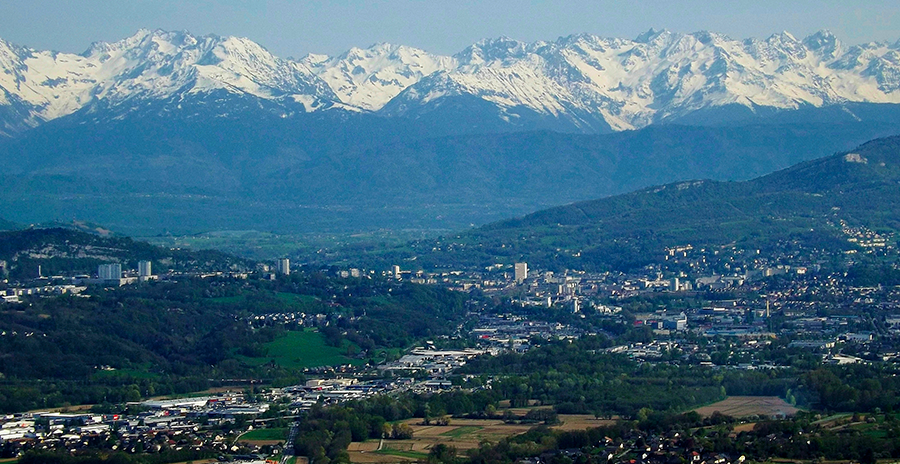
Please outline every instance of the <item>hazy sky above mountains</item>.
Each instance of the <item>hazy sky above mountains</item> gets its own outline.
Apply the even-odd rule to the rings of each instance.
[[[398,43],[418,47],[434,53],[452,54],[483,38],[505,36],[524,41],[553,40],[561,36],[585,32],[601,36],[633,38],[651,27],[679,32],[712,31],[727,34],[733,38],[764,37],[785,30],[800,38],[826,28],[847,44],[875,41],[897,41],[900,37],[900,0],[841,1],[837,0],[629,0],[562,0],[558,1],[470,0],[441,1],[433,0],[317,1],[261,0],[5,0],[0,3],[0,38],[25,46],[67,52],[83,52],[93,41],[115,41],[134,34],[140,28],[188,31],[196,35],[216,34],[247,37],[280,56],[300,57],[308,53],[338,54],[353,46],[365,47],[378,42]]]

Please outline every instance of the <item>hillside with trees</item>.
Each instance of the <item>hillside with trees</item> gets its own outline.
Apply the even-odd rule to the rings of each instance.
[[[175,273],[159,280],[113,288],[90,285],[79,294],[21,296],[21,302],[0,304],[0,411],[14,411],[71,404],[119,403],[156,395],[204,390],[220,379],[255,379],[277,384],[300,381],[304,371],[292,362],[278,362],[277,341],[285,339],[302,341],[292,356],[313,362],[328,353],[306,352],[302,350],[327,351],[345,362],[363,363],[385,355],[383,351],[406,347],[420,340],[454,333],[465,312],[465,296],[439,288],[399,282],[372,275],[355,278],[340,278],[328,269],[309,268],[270,280],[259,273],[211,274]],[[95,263],[111,260],[151,259],[185,269],[246,268],[247,262],[218,252],[198,252],[162,249],[126,238],[107,238],[64,229],[37,229],[4,234],[0,244],[0,256],[11,263],[11,275],[39,262],[47,272],[88,272]]]
[[[891,233],[900,229],[900,136],[870,141],[851,151],[801,163],[787,169],[744,182],[690,181],[664,185],[599,200],[575,203],[492,224],[457,235],[419,241],[372,258],[395,262],[414,257],[419,265],[426,268],[449,262],[472,266],[484,266],[525,260],[544,269],[628,269],[642,266],[661,256],[665,247],[692,244],[696,246],[722,246],[730,244],[770,251],[781,242],[794,241],[810,246],[838,251],[856,248],[843,233],[845,227],[865,227],[872,230]]]

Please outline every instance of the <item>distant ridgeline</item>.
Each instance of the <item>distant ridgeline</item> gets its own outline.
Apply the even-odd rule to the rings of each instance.
[[[81,274],[90,275],[96,273],[98,264],[117,262],[129,268],[136,268],[139,260],[147,260],[154,263],[156,269],[171,269],[179,271],[200,271],[245,269],[251,266],[249,262],[221,252],[172,249],[165,249],[125,237],[103,236],[65,228],[32,228],[21,230],[0,231],[0,261],[5,261],[8,275],[12,280],[35,278],[39,277],[38,266],[44,277],[60,274],[70,275]]]
[[[262,230],[283,233],[407,229],[458,230],[577,201],[594,199],[687,179],[746,180],[826,154],[849,150],[871,139],[900,133],[900,105],[879,107],[868,115],[856,107],[852,114],[863,114],[862,120],[837,120],[716,127],[653,125],[643,129],[609,134],[575,134],[544,131],[499,133],[486,128],[475,134],[437,133],[418,123],[355,114],[317,113],[285,119],[263,112],[225,119],[204,106],[191,113],[186,107],[171,114],[130,113],[123,119],[100,123],[89,121],[92,114],[74,115],[42,125],[13,139],[0,139],[0,211],[6,219],[22,223],[40,223],[74,218],[95,222],[125,235],[146,236],[167,233],[181,235],[218,230]]]
[[[497,222],[457,236],[417,242],[409,249],[388,253],[388,262],[416,257],[416,262],[425,267],[445,263],[478,266],[525,260],[537,267],[598,269],[640,267],[661,256],[665,247],[692,244],[696,246],[720,246],[728,244],[766,249],[781,241],[790,240],[837,251],[859,249],[860,243],[848,240],[845,229],[859,226],[887,234],[900,230],[900,137],[889,137],[868,142],[849,152],[801,163],[787,169],[745,182],[688,181],[654,187],[605,199],[577,203],[533,213],[520,218]]]

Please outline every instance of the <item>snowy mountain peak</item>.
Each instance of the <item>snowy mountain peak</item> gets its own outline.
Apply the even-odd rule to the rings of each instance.
[[[770,43],[795,43],[799,41],[791,34],[787,31],[782,31],[782,32],[774,34],[767,39]]]
[[[658,31],[651,27],[649,30],[637,36],[634,40],[635,43],[648,43],[662,33],[667,31],[665,29]]]
[[[505,37],[482,40],[449,57],[402,45],[377,43],[367,48],[353,48],[335,57],[311,54],[300,60],[278,58],[250,39],[143,29],[118,42],[96,42],[81,55],[31,50],[0,40],[0,110],[0,132],[9,134],[76,111],[96,101],[112,107],[150,101],[200,97],[220,92],[269,100],[308,112],[336,107],[408,116],[446,97],[463,96],[495,106],[500,117],[513,124],[522,112],[563,122],[562,126],[588,131],[608,125],[615,129],[632,129],[718,107],[737,104],[755,112],[758,107],[785,109],[850,102],[900,103],[900,43],[871,43],[846,47],[827,29],[800,40],[785,31],[763,39],[735,40],[712,31],[685,33],[651,29],[632,40],[576,34],[548,42],[527,43]]]
[[[823,29],[814,33],[803,39],[804,45],[811,49],[816,49],[827,46],[831,46],[838,42],[837,38],[829,29]]]
[[[834,59],[842,53],[843,45],[829,30],[821,30],[803,39],[802,44],[809,50],[822,56],[826,59]]]
[[[456,64],[452,58],[444,56],[434,55],[416,48],[386,43],[378,43],[366,49],[353,48],[333,59],[319,55],[310,55],[300,61],[316,75],[327,83],[337,96],[341,103],[365,110],[376,111],[406,88],[418,82],[424,77],[434,73],[453,69]]]
[[[94,42],[81,56],[87,58],[94,57],[99,55],[113,53],[117,51],[140,50],[144,50],[156,48],[169,49],[180,46],[189,46],[196,43],[196,39],[190,35],[187,31],[180,31],[182,32],[158,30],[140,29],[133,35],[127,38],[114,42]]]
[[[468,47],[453,57],[459,61],[461,65],[479,65],[499,61],[505,61],[524,58],[528,52],[527,48],[527,44],[504,36],[493,39],[483,39],[476,43]]]
[[[304,65],[275,57],[259,45],[245,38],[208,36],[198,38],[188,33],[141,29],[130,37],[116,42],[96,42],[80,55],[50,52],[20,52],[15,63],[4,63],[4,68],[14,67],[24,71],[14,78],[10,72],[0,77],[0,85],[21,107],[28,108],[31,125],[72,113],[95,101],[112,106],[134,101],[167,99],[177,95],[195,95],[217,90],[266,98],[289,97],[308,106],[336,101],[333,91]]]
[[[316,65],[322,63],[330,59],[329,55],[319,54],[314,54],[310,53],[303,58],[298,61],[302,63],[309,65],[307,66]]]

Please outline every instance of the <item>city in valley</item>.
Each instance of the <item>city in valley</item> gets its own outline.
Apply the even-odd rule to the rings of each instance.
[[[0,464],[407,464],[900,464],[900,42],[898,1],[595,1],[524,2],[322,1],[6,1],[0,11]]]
[[[297,267],[287,259],[230,269],[173,270],[140,259],[133,270],[119,262],[100,264],[94,275],[39,275],[3,283],[4,313],[52,299],[93,299],[96,295],[189,284],[202,288],[288,283],[299,276],[317,275],[346,289],[376,282],[390,292],[404,285],[442,288],[465,297],[465,313],[450,331],[389,355],[357,347],[346,362],[302,367],[301,383],[276,386],[267,378],[209,379],[212,387],[201,394],[143,399],[100,405],[74,405],[6,415],[0,433],[4,454],[16,456],[30,450],[118,450],[132,453],[195,452],[197,457],[214,454],[221,460],[261,460],[307,455],[293,448],[305,417],[344,405],[411,397],[423,401],[444,395],[477,395],[496,390],[509,374],[487,368],[479,360],[509,356],[523,357],[564,344],[591,343],[590,355],[618,359],[639,369],[686,369],[714,377],[749,371],[779,381],[828,366],[858,365],[893,372],[900,359],[899,287],[873,284],[845,270],[864,259],[887,259],[898,254],[893,236],[844,227],[845,239],[857,246],[852,253],[837,253],[786,243],[774,254],[732,247],[702,248],[687,244],[664,248],[654,263],[630,272],[551,271],[533,268],[524,262],[441,271],[408,270],[398,265],[383,269]],[[481,440],[508,439],[542,423],[563,434],[595,427],[619,427],[631,420],[648,421],[655,412],[645,407],[631,416],[612,409],[561,406],[546,396],[502,399],[478,410],[440,410],[387,421],[375,440],[351,442],[347,451],[354,462],[372,462],[366,455],[381,457],[374,462],[432,457],[438,443],[453,447],[453,454],[475,453]],[[546,450],[532,462],[575,459],[598,448],[608,461],[670,462],[674,459],[711,463],[744,461],[748,456],[718,450],[653,427],[635,427],[630,433],[574,448]],[[690,420],[714,433],[748,432],[769,420],[793,420],[816,399],[795,387],[758,396],[754,389],[698,410]],[[307,335],[328,333],[336,325],[352,329],[355,320],[326,311],[292,310],[289,305],[278,311],[246,314],[236,322],[257,331],[273,327]],[[820,425],[826,429],[868,424],[876,427],[891,415],[872,414],[836,416]],[[0,332],[0,341],[47,336],[44,332],[6,329]],[[320,298],[321,308],[341,308],[342,295]],[[98,362],[96,372],[114,376],[118,368]],[[803,421],[824,420],[821,413]],[[292,356],[270,351],[265,356]]]

